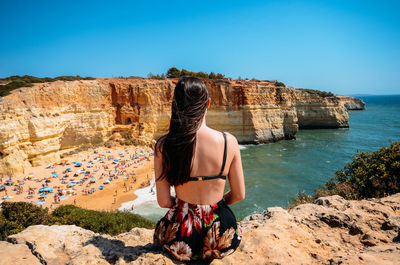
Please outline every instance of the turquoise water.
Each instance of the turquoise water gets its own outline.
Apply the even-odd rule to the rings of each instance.
[[[343,168],[346,163],[351,161],[353,155],[358,151],[374,151],[382,147],[390,146],[389,140],[400,141],[400,95],[394,96],[373,96],[359,97],[366,102],[366,111],[349,111],[350,128],[342,129],[300,130],[297,134],[297,139],[262,145],[247,145],[242,148],[241,152],[245,177],[246,189],[246,200],[231,206],[237,217],[242,217],[263,210],[267,207],[276,206],[287,207],[289,200],[299,192],[311,193],[330,178],[334,176],[335,171]]]

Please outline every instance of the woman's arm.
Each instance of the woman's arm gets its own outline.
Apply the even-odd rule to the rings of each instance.
[[[229,139],[231,143],[229,146],[234,150],[234,154],[233,159],[231,163],[228,175],[229,182],[232,189],[224,194],[224,199],[227,205],[230,205],[236,203],[245,199],[245,187],[243,171],[239,145],[236,138],[232,135],[228,134],[230,135]]]
[[[174,203],[170,193],[170,185],[166,178],[159,180],[159,176],[161,175],[162,171],[162,155],[161,151],[162,145],[162,141],[159,141],[159,144],[161,144],[161,148],[158,150],[155,149],[159,147],[157,145],[155,146],[154,167],[156,183],[156,187],[157,199],[159,206],[163,208],[170,208],[172,207]]]

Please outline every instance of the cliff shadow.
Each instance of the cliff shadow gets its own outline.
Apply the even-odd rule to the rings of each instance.
[[[121,258],[128,263],[137,260],[142,254],[147,253],[159,254],[164,256],[170,259],[176,264],[210,264],[210,261],[188,262],[181,262],[174,259],[167,252],[163,251],[162,247],[151,243],[144,245],[130,246],[126,246],[124,242],[117,239],[107,238],[100,236],[93,236],[90,240],[86,241],[83,245],[84,246],[91,244],[98,248],[101,252],[103,256],[110,264],[114,264]]]

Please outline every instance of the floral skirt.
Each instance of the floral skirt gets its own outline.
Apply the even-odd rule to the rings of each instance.
[[[236,218],[231,210],[226,204],[224,200],[212,205],[199,205],[188,203],[176,198],[174,206],[168,211],[164,217],[159,220],[156,226],[154,236],[154,242],[159,244],[175,258],[182,261],[222,258],[234,252],[240,243],[242,235],[242,231],[240,227],[236,222]]]

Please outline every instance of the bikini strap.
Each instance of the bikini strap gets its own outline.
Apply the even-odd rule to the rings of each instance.
[[[213,179],[218,179],[218,178],[226,180],[227,176],[219,175],[215,175],[213,176],[202,176],[190,177],[189,181],[201,181]]]
[[[226,134],[227,133],[223,132],[222,133],[224,137],[224,148],[223,161],[221,169],[219,174],[218,175],[218,176],[222,176],[222,174],[224,170],[226,162],[227,150],[227,141]]]
[[[228,176],[223,176],[222,174],[224,170],[226,162],[227,150],[227,138],[225,132],[222,132],[224,137],[224,148],[223,161],[221,169],[219,174],[218,175],[210,176],[203,176],[191,177],[190,176],[189,181],[201,181],[205,180],[221,178],[222,179],[226,179],[227,177]]]

